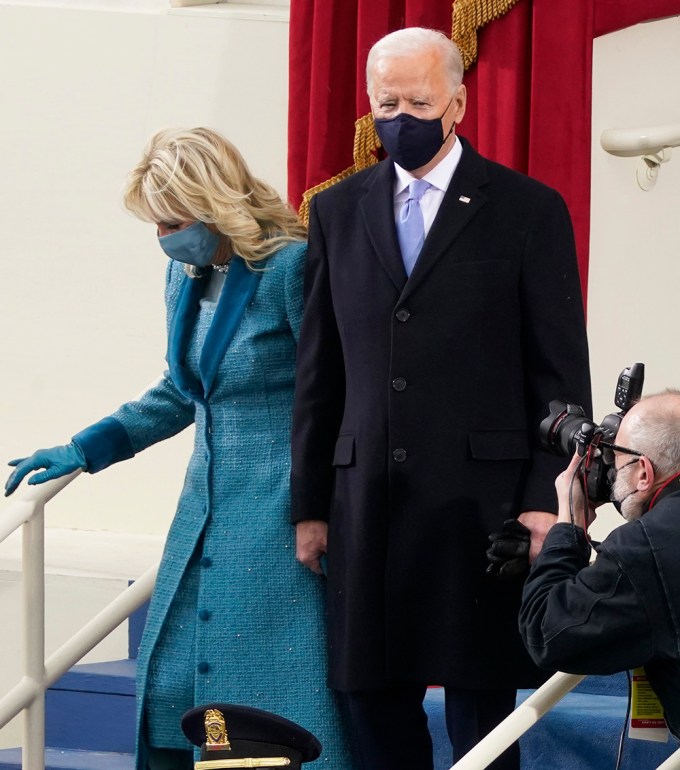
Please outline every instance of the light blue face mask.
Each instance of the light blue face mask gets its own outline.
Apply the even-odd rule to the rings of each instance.
[[[204,223],[197,221],[187,227],[158,238],[161,247],[169,258],[198,267],[206,267],[212,263],[218,248],[221,237],[207,228]]]

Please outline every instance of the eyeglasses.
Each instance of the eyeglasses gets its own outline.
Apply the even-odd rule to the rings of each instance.
[[[600,447],[604,447],[620,453],[637,456],[639,459],[645,455],[641,452],[624,447],[608,442],[604,441],[600,441],[598,445]]]
[[[617,474],[623,469],[631,465],[640,461],[641,457],[637,457],[618,467],[614,466],[613,470],[614,470],[615,474]]]

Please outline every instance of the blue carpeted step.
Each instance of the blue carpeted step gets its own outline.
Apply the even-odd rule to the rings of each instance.
[[[615,674],[606,676],[592,675],[585,677],[571,692],[578,693],[599,695],[620,696],[628,697],[628,679],[624,671]]]
[[[45,753],[45,770],[134,770],[134,755],[129,753],[118,753],[94,751],[68,750],[48,748]],[[21,749],[13,748],[11,749],[0,750],[0,770],[21,770]],[[94,714],[91,721],[96,721],[98,715]]]
[[[615,766],[619,737],[623,728],[628,695],[591,694],[593,690],[622,692],[626,680],[624,674],[613,677],[593,677],[593,682],[582,691],[570,693],[563,699],[521,738],[522,770],[610,770]],[[425,706],[433,739],[436,770],[448,770],[451,766],[451,749],[446,730],[444,715],[444,690],[440,688],[428,689]],[[657,767],[679,747],[672,737],[668,743],[657,743],[626,738],[623,753],[622,770],[637,770]],[[519,706],[533,691],[520,689],[517,701]]]
[[[103,663],[83,664],[76,666],[68,672],[49,689],[46,695],[46,744],[50,747],[108,752],[129,753],[134,751],[135,693],[136,660],[122,660]]]

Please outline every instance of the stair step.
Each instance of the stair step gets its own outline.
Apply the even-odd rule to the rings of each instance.
[[[133,753],[69,750],[50,748],[45,749],[45,770],[134,770],[135,762]],[[0,750],[0,770],[21,770],[21,748],[16,748]]]
[[[573,691],[567,695],[520,739],[523,770],[545,770],[549,768],[576,770],[607,770],[615,765],[620,734],[624,726],[627,697],[615,695],[596,695]],[[433,740],[435,770],[448,770],[451,766],[451,749],[446,729],[444,710],[445,693],[443,688],[429,688],[424,703]],[[624,745],[622,770],[637,770],[641,768],[657,768],[677,749],[677,742],[660,743],[626,738]],[[522,703],[533,691],[519,690],[517,704]],[[601,688],[607,685],[602,681],[597,681],[592,686]]]
[[[81,664],[70,670],[46,692],[46,743],[51,747],[126,754],[134,751],[135,699],[135,682],[136,660],[121,660],[104,663]]]
[[[124,659],[122,660],[82,664],[75,666],[67,672],[53,685],[51,689],[69,690],[135,696],[136,660]]]

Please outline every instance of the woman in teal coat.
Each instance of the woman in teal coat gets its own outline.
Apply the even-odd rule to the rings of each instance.
[[[296,345],[302,310],[302,275],[306,249],[303,226],[272,188],[252,176],[236,148],[214,131],[201,129],[161,131],[151,139],[143,159],[131,175],[123,200],[133,215],[157,225],[160,245],[169,257],[165,294],[168,324],[168,369],[153,388],[75,436],[68,446],[39,451],[12,464],[17,466],[5,488],[9,495],[28,472],[44,468],[27,482],[36,484],[81,468],[95,473],[195,424],[195,443],[180,499],[167,539],[138,659],[138,770],[182,770],[193,767],[192,749],[180,729],[180,717],[188,708],[216,700],[266,709],[301,724],[317,736],[325,748],[318,763],[329,770],[350,770],[353,765],[326,676],[323,581],[295,560],[294,530],[289,523],[289,451]]]

